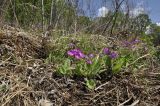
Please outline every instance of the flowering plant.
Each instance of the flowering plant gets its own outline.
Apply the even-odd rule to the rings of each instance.
[[[64,60],[60,62],[62,63],[57,64],[57,72],[62,75],[73,76],[75,76],[74,75],[83,77],[87,78],[86,82],[86,86],[88,86],[88,88],[93,89],[95,86],[94,78],[102,73],[102,72],[107,71],[111,71],[112,73],[116,73],[120,71],[125,62],[125,58],[121,57],[120,56],[116,51],[112,51],[111,49],[107,48],[103,48],[100,52],[96,53],[88,53],[80,49],[80,48],[75,47],[73,48],[67,48],[70,49],[66,51],[66,53],[65,57],[61,58]],[[55,59],[50,57],[54,57],[53,56],[49,56],[53,61],[53,59]]]
[[[59,70],[61,74],[72,74],[81,76],[90,77],[94,77],[102,72],[103,72],[102,69],[107,68],[112,68],[113,73],[119,72],[119,71],[124,63],[125,62],[125,58],[119,57],[117,52],[113,51],[112,51],[108,48],[104,48],[103,51],[98,54],[94,54],[92,53],[87,55],[81,50],[77,48],[66,51],[69,58],[68,58],[64,61],[64,65],[63,63],[59,68],[61,70]]]
[[[134,48],[136,44],[137,45],[140,41],[139,39],[134,39],[130,41],[124,41],[122,42],[124,47],[129,47]]]
[[[71,56],[73,60],[78,62],[79,63],[75,65],[74,75],[75,74],[76,74],[80,76],[95,76],[100,69],[100,65],[101,63],[98,58],[98,56],[94,56],[94,54],[91,54],[87,55],[83,53],[80,49],[72,49],[73,50],[69,50],[67,53],[70,58]]]

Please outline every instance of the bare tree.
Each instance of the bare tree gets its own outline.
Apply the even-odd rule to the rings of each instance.
[[[110,34],[114,33],[113,32],[113,29],[115,25],[118,14],[117,14],[120,8],[120,7],[125,0],[120,0],[122,1],[118,0],[114,0],[115,4],[114,2],[115,6],[115,11],[111,19],[106,25],[103,31],[102,30],[102,34],[104,34],[108,27],[109,24],[110,26],[110,24],[113,20],[113,23],[111,27],[111,31]]]
[[[53,11],[54,1],[55,0],[52,0],[51,7],[50,20],[50,25],[52,25],[53,13],[54,9]]]
[[[41,8],[42,20],[42,29],[44,32],[44,0],[41,0]]]

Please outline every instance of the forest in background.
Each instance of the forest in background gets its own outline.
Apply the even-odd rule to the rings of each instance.
[[[44,33],[48,31],[49,32],[53,31],[53,30],[61,34],[62,35],[67,35],[75,33],[81,33],[96,34],[113,37],[127,37],[124,35],[134,35],[135,37],[139,36],[144,35],[147,33],[153,37],[153,41],[154,41],[156,46],[160,41],[159,32],[160,32],[160,28],[157,24],[153,23],[149,17],[147,9],[145,11],[146,6],[143,10],[136,11],[139,13],[135,16],[133,14],[133,8],[136,8],[134,1],[135,0],[113,0],[107,1],[108,2],[110,2],[112,9],[108,10],[107,14],[103,13],[105,15],[103,16],[99,16],[92,6],[92,0],[85,0],[87,1],[81,0],[8,0],[10,1],[5,0],[1,0],[0,7],[0,11],[1,21],[2,25],[5,24],[29,30],[30,29],[39,31]],[[106,3],[106,0],[102,0],[101,4],[105,5]],[[87,10],[84,9],[83,6],[85,3]],[[87,14],[86,11],[89,11],[91,15]]]
[[[128,1],[129,0],[110,0],[111,3],[112,1],[113,8],[107,13],[105,17],[91,16],[87,16],[87,15],[84,10],[82,5],[87,4],[88,8],[87,6],[88,11],[92,12],[96,14],[91,7],[91,0],[85,0],[87,1],[82,0],[8,0],[10,1],[5,0],[1,0],[0,11],[1,19],[2,17],[1,21],[4,20],[3,22],[7,23],[13,26],[25,28],[31,28],[35,29],[36,28],[40,29],[44,31],[48,29],[53,29],[62,30],[67,33],[72,33],[76,31],[78,32],[82,31],[88,33],[105,34],[109,34],[121,32],[127,32],[141,34],[143,33],[147,26],[151,24],[151,21],[148,16],[147,13],[141,14],[135,17],[130,16],[131,12],[131,8],[134,4],[133,3]],[[126,12],[121,8],[122,4],[127,6],[126,7]],[[104,4],[105,4],[105,0],[104,0]],[[83,4],[81,2],[83,1]]]

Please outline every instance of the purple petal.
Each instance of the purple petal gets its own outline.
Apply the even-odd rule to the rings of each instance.
[[[74,50],[70,50],[66,53],[70,56],[73,56],[77,59],[85,58],[86,57],[82,52],[80,49],[72,49]]]
[[[104,48],[103,51],[103,53],[109,55],[111,53],[109,49],[110,48]]]
[[[126,46],[127,47],[131,45],[132,44],[128,41],[124,41],[123,43],[125,47]]]
[[[114,52],[113,52],[108,56],[113,59],[118,57],[118,54]]]
[[[136,39],[131,42],[132,44],[136,44],[140,42],[140,40]]]
[[[82,58],[78,55],[75,55],[75,58],[79,60],[80,59]]]
[[[81,58],[85,58],[86,56],[81,52],[78,53],[78,54]]]
[[[74,49],[74,51],[78,53],[83,52],[79,49]]]
[[[86,60],[87,65],[88,64],[92,64],[92,61],[90,60]]]
[[[89,54],[89,57],[92,58],[94,57],[94,54]]]
[[[74,56],[74,54],[75,56],[74,51],[70,50],[72,51],[68,51],[67,54],[70,56]]]

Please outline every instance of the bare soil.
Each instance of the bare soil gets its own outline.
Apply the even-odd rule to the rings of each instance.
[[[81,79],[77,78],[72,78],[61,76],[56,75],[54,68],[54,64],[45,64],[44,59],[45,61],[46,53],[45,48],[41,42],[42,38],[12,27],[4,27],[0,29],[0,106],[53,106],[114,106],[160,106],[160,71],[159,65],[155,64],[149,68],[140,70],[139,72],[133,73],[129,71],[124,71],[117,75],[114,75],[111,79],[107,80],[97,80],[97,87],[93,90],[88,90]]]

